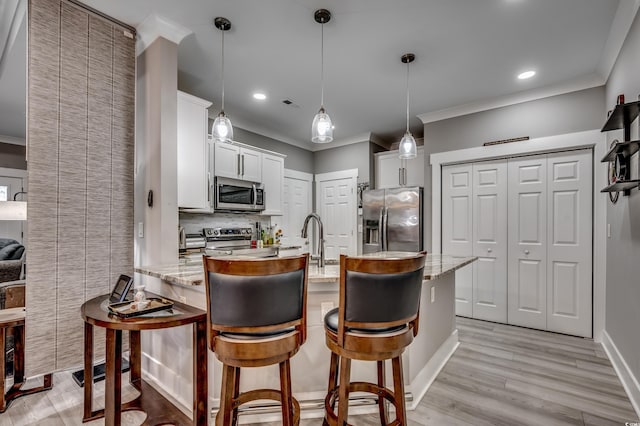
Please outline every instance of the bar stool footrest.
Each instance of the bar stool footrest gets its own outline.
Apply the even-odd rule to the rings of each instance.
[[[257,389],[241,393],[238,397],[233,399],[232,409],[237,409],[242,405],[249,402],[259,400],[273,400],[282,404],[282,392],[274,389]],[[300,419],[300,405],[296,398],[292,397],[293,419],[295,425],[299,425]],[[220,410],[216,416],[216,425],[219,424],[219,419],[221,412]]]
[[[382,397],[391,403],[395,406],[397,405],[396,399],[394,394],[386,388],[377,385],[369,382],[353,382],[348,385],[349,393],[354,392],[365,392],[374,394],[378,396],[378,398]],[[335,403],[338,398],[339,387],[335,387],[329,392],[325,398],[325,417],[323,421],[323,425],[333,426],[337,426],[338,417],[334,409]],[[393,426],[400,425],[400,422],[396,419],[391,422],[386,424],[386,426]],[[345,422],[345,426],[354,426]]]

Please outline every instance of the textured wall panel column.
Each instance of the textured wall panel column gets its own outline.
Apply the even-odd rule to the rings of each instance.
[[[59,102],[60,108],[58,174],[58,239],[57,276],[55,280],[57,284],[57,304],[56,363],[71,367],[77,363],[77,354],[83,352],[83,334],[76,331],[82,328],[82,321],[77,309],[85,300],[85,243],[86,221],[86,181],[87,169],[86,164],[87,142],[87,99],[88,19],[87,13],[62,2],[60,49],[60,87]]]
[[[119,274],[133,274],[133,176],[135,69],[134,40],[119,27],[74,4],[62,0],[42,1],[30,0],[29,7],[28,171],[29,175],[27,279],[26,368],[29,376],[81,366],[83,359],[83,331],[80,307],[84,301],[109,291]],[[103,339],[98,337],[95,345],[102,346]]]
[[[26,363],[27,373],[39,374],[48,373],[54,369],[56,352],[57,260],[58,254],[57,240],[58,194],[58,170],[59,94],[59,75],[60,3],[56,1],[30,1],[28,15],[28,124],[27,128],[28,150],[28,174],[29,190],[28,199],[27,272]]]

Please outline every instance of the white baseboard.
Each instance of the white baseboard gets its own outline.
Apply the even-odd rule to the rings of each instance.
[[[413,399],[407,407],[408,410],[415,410],[433,382],[459,345],[457,328],[440,347],[412,381],[410,385],[411,392],[413,395]]]
[[[602,334],[602,345],[614,368],[623,386],[638,417],[640,417],[640,384],[637,379],[633,374],[625,360],[622,356],[618,349],[605,329]]]

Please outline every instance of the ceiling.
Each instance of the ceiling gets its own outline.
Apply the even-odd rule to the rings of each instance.
[[[406,123],[406,65],[399,60],[403,53],[414,52],[417,58],[410,66],[410,128],[417,137],[422,136],[423,124],[419,118],[467,105],[480,105],[518,96],[535,97],[535,93],[560,93],[604,84],[612,64],[609,53],[617,9],[633,0],[382,0],[187,0],[82,0],[87,4],[136,28],[150,15],[155,14],[191,30],[178,47],[179,89],[214,102],[210,116],[219,112],[221,87],[221,32],[211,25],[213,17],[224,16],[232,22],[232,29],[225,34],[225,110],[233,125],[312,150],[320,148],[310,142],[311,122],[320,105],[320,58],[321,26],[312,19],[315,9],[328,8],[333,18],[324,27],[325,107],[335,125],[333,146],[372,138],[389,143],[401,139]],[[0,78],[1,104],[5,101],[5,91],[17,87],[4,81],[12,77],[8,67]],[[536,70],[536,76],[528,80],[518,80],[515,75],[529,69]],[[265,101],[254,101],[252,93],[259,90],[268,95]],[[17,42],[15,48],[20,50],[23,68],[25,43]],[[289,106],[282,103],[286,98],[294,103]]]

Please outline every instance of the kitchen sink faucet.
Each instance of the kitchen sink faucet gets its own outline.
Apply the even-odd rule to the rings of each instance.
[[[301,238],[307,238],[308,232],[307,233],[308,225],[311,218],[315,219],[318,224],[319,230],[318,255],[319,255],[318,266],[320,268],[324,267],[325,261],[324,247],[323,226],[320,216],[315,213],[310,213],[305,219],[302,229],[301,234]]]

